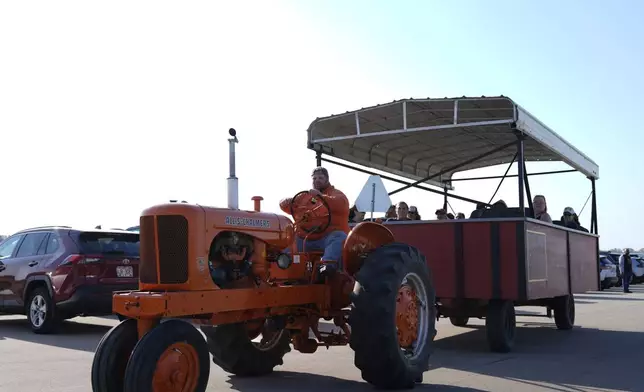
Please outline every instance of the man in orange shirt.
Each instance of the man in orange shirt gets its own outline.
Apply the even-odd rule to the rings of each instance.
[[[349,231],[349,216],[350,208],[348,200],[344,193],[332,186],[329,181],[328,171],[322,167],[318,167],[313,170],[312,176],[313,188],[308,192],[313,196],[321,198],[325,200],[330,210],[326,212],[331,216],[329,225],[322,231],[309,233],[304,230],[301,224],[296,224],[296,243],[298,251],[324,251],[321,260],[320,275],[329,276],[341,266],[341,258],[343,245]],[[306,204],[311,204],[311,198],[297,197],[293,203],[295,208],[307,209]],[[291,214],[291,207],[292,197],[280,201],[280,207],[286,214]],[[323,220],[325,226],[328,221],[325,213]],[[306,238],[306,250],[302,249]]]

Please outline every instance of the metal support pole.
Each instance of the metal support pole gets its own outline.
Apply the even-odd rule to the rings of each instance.
[[[316,167],[318,167],[322,166],[322,153],[319,151],[317,151],[316,154]]]
[[[595,179],[591,177],[592,195],[592,205],[591,224],[591,228],[595,228],[591,232],[598,235],[599,234],[598,229],[597,203],[596,192],[596,186]]]
[[[444,191],[444,201],[443,208],[446,212],[447,211],[448,199],[448,189],[446,185],[445,184]]]
[[[524,160],[523,164],[524,174],[524,183],[527,197],[528,205],[529,211],[530,209],[531,218],[534,218],[534,211],[531,192],[529,184],[529,174],[527,173],[526,164]]]
[[[524,164],[525,160],[524,153],[524,142],[523,135],[520,135],[517,144],[517,154],[518,170],[519,200],[519,207],[522,211],[523,216],[525,216],[525,206],[524,183],[524,179],[525,171]]]

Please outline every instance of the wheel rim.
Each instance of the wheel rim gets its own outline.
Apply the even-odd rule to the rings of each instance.
[[[176,343],[167,348],[158,360],[152,383],[154,392],[192,392],[196,388],[199,377],[199,360],[195,348],[188,344],[183,343]]]
[[[269,351],[273,349],[278,343],[282,339],[283,335],[287,331],[283,329],[271,331],[268,320],[262,325],[259,333],[255,334],[255,338],[251,340],[253,344],[258,350],[263,351]]]
[[[410,359],[414,359],[418,354],[422,352],[424,347],[427,343],[429,313],[426,289],[422,279],[415,273],[409,273],[404,278],[399,288],[396,301],[396,326],[399,346],[405,355]]]
[[[40,328],[44,323],[46,318],[47,312],[47,307],[45,299],[42,295],[37,295],[33,297],[30,306],[30,319],[32,323],[35,327]]]

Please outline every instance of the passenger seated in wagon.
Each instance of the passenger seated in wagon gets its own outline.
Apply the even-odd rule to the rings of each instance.
[[[550,223],[554,223],[551,217],[547,211],[547,205],[545,197],[542,195],[536,195],[533,200],[534,215],[536,219],[545,222]]]

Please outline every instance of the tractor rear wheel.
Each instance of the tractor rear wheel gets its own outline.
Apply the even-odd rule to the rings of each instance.
[[[119,392],[123,390],[125,371],[130,355],[138,340],[137,321],[132,318],[120,323],[108,331],[101,340],[98,345],[93,360],[91,374],[92,392]]]
[[[368,255],[356,276],[356,286],[352,295],[352,308],[349,321],[351,326],[350,346],[355,352],[355,364],[361,371],[364,380],[381,389],[394,389],[413,388],[416,382],[421,382],[423,373],[429,369],[429,358],[432,352],[432,343],[436,334],[435,325],[436,318],[435,291],[433,287],[431,273],[424,256],[414,247],[399,243],[390,243],[374,250]]]
[[[291,351],[290,345],[291,339],[288,330],[271,328],[272,332],[266,329],[271,323],[267,321],[259,324],[260,328],[251,328],[244,323],[228,324],[214,326],[200,327],[207,338],[208,347],[213,357],[213,362],[219,366],[225,371],[243,377],[250,377],[266,375],[272,372],[275,367],[283,364],[283,358],[285,354]],[[252,340],[262,335],[261,341],[257,342]]]
[[[205,339],[193,325],[181,320],[171,319],[160,324],[149,331],[135,346],[126,369],[124,381],[124,392],[136,392],[177,391],[204,392],[207,387],[210,371],[210,365],[208,349]]]

